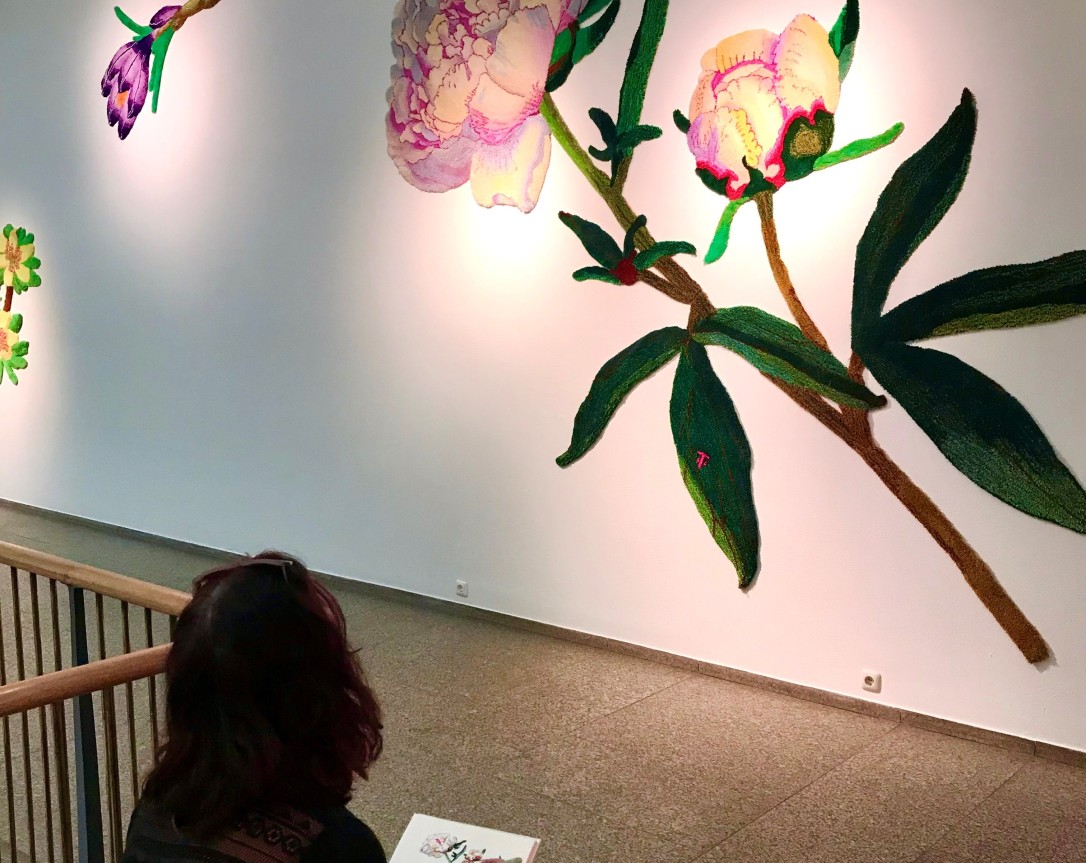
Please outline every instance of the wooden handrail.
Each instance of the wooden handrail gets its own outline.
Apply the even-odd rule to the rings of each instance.
[[[53,555],[0,541],[0,565],[10,566],[70,585],[169,615],[178,616],[192,598],[187,593],[70,561]]]
[[[53,672],[25,680],[10,683],[0,689],[0,717],[16,714],[163,673],[171,645],[166,644],[92,662],[86,665]]]

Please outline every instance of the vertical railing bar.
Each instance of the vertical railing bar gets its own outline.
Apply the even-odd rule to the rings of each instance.
[[[76,763],[76,796],[78,839],[77,846],[79,863],[104,863],[104,846],[97,749],[92,695],[85,695],[75,699],[73,714],[74,755]],[[83,589],[69,586],[70,620],[72,643],[72,667],[85,666],[89,661],[88,634]]]
[[[34,816],[34,798],[31,771],[29,714],[26,710],[20,714],[23,746],[23,772],[27,822],[29,828],[28,843],[30,861],[36,861],[36,836]],[[12,566],[11,571],[12,605],[13,611],[16,661],[18,681],[26,680],[25,655],[22,626],[22,613],[17,570]]]
[[[132,793],[134,801],[138,799],[138,784],[137,751],[135,733],[134,684],[130,681],[125,683],[127,715],[129,738],[130,773]],[[122,601],[121,604],[123,640],[123,647],[125,655],[132,651],[128,602]]]
[[[115,862],[119,860],[118,837],[121,830],[120,819],[119,771],[117,745],[116,708],[114,697],[114,688],[111,687],[101,692],[106,751],[107,791],[107,808],[110,833],[110,848],[111,856]],[[103,595],[95,594],[95,600],[98,635],[99,659],[106,658],[104,607]]]
[[[9,842],[11,863],[17,861],[16,847],[15,824],[14,782],[12,764],[11,739],[9,717],[5,715],[2,720],[5,778],[5,792],[8,816]],[[7,668],[2,609],[0,607],[0,687],[7,684]],[[10,567],[12,579],[16,578],[16,567]],[[13,611],[13,617],[19,613],[16,607]]]
[[[56,770],[58,790],[58,806],[61,815],[60,824],[61,853],[64,863],[74,863],[73,835],[71,821],[71,805],[68,767],[66,721],[63,701],[52,704],[52,711]]]
[[[149,695],[149,701],[151,713],[153,750],[157,754],[159,745],[158,711],[157,700],[157,677],[153,675],[148,677]],[[144,608],[144,617],[147,647],[154,647],[154,641],[151,609]]]
[[[55,853],[53,827],[53,810],[50,777],[49,740],[46,709],[43,705],[39,710],[42,766],[44,775],[44,799],[47,847],[49,863],[55,863]],[[30,572],[32,612],[32,621],[34,632],[34,648],[36,673],[40,678],[44,673],[43,652],[38,587],[39,575]]]
[[[61,851],[64,863],[73,863],[74,841],[71,819],[72,814],[68,754],[68,747],[65,702],[58,702],[52,705],[58,798],[58,807],[60,815],[60,827]],[[49,579],[50,613],[53,631],[53,671],[61,670],[63,666],[57,581]]]

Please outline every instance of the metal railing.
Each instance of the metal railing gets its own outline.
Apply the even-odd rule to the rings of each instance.
[[[158,741],[164,694],[161,677],[177,617],[190,599],[188,594],[0,542],[0,743],[4,763],[0,776],[0,862],[118,863],[123,850],[125,825],[139,795],[141,776],[151,764]]]

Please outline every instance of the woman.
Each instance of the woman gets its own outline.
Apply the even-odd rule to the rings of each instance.
[[[167,693],[166,733],[130,824],[122,863],[181,861],[268,863],[320,863],[349,860],[353,863],[385,863],[386,857],[372,830],[346,810],[355,775],[365,778],[382,745],[380,709],[347,642],[344,615],[333,595],[296,558],[270,551],[208,571],[195,580],[193,599],[180,616],[166,667]]]

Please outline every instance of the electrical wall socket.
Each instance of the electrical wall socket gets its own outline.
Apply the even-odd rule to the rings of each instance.
[[[456,596],[465,598],[468,597],[468,583],[464,580],[456,580],[455,590]]]
[[[881,673],[872,670],[864,669],[862,672],[862,685],[863,689],[869,692],[877,693],[881,692],[882,686],[882,677]]]

